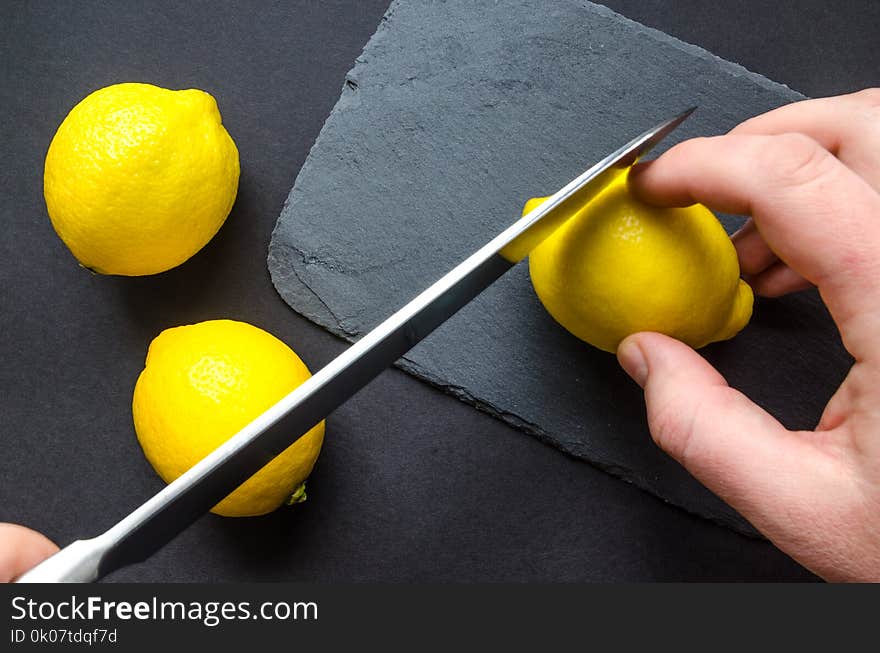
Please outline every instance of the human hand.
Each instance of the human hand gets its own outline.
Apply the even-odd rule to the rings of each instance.
[[[657,444],[738,511],[781,549],[826,580],[880,581],[880,88],[854,94],[795,103],[749,120],[725,136],[693,139],[675,146],[655,161],[637,166],[630,175],[631,189],[645,201],[664,206],[682,206],[700,202],[715,210],[752,216],[734,238],[743,275],[757,293],[772,297],[815,285],[840,331],[844,345],[856,362],[827,405],[815,431],[791,431],[727,383],[710,364],[686,345],[657,333],[638,333],[622,341],[617,353],[622,367],[644,388],[651,433]]]
[[[6,583],[14,580],[59,550],[58,547],[44,536],[37,532],[23,526],[7,523],[0,523],[0,582]]]

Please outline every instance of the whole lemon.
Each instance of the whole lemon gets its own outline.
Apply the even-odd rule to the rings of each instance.
[[[659,208],[642,203],[627,191],[626,175],[621,175],[584,208],[531,252],[529,263],[531,279],[537,295],[552,317],[573,335],[605,351],[614,352],[623,338],[638,331],[656,331],[674,337],[696,348],[735,336],[751,318],[753,299],[751,288],[740,278],[736,250],[717,218],[701,204],[682,208]],[[526,203],[525,214],[547,198],[535,198]]]
[[[59,236],[82,265],[99,273],[135,276],[161,272],[181,264],[203,247],[223,225],[236,197],[239,175],[238,149],[222,124],[217,105],[212,95],[196,89],[174,91],[140,83],[122,83],[94,91],[73,108],[58,128],[46,156],[44,175],[44,194],[50,219]]]
[[[288,346],[270,334],[250,324],[228,320],[216,320],[164,330],[151,342],[144,367],[136,383],[133,399],[133,418],[138,439],[148,460],[163,480],[170,483],[311,376],[306,366]],[[324,434],[323,420],[214,507],[212,512],[227,516],[252,516],[271,512],[287,500],[295,501],[304,498],[304,484],[319,454]]]

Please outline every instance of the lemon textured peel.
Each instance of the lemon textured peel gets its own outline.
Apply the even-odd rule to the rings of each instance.
[[[219,230],[232,208],[237,192],[239,176],[238,150],[222,123],[216,101],[210,94],[194,89],[174,91],[147,84],[123,83],[99,89],[78,103],[62,121],[49,147],[44,168],[44,194],[50,219],[57,234],[83,266],[100,273],[132,276],[159,273],[181,264],[203,247]]]
[[[146,458],[164,481],[170,483],[267,409],[310,377],[309,369],[288,346],[270,334],[250,324],[228,320],[214,320],[165,330],[151,342],[144,367],[136,383],[132,406],[135,429]],[[226,516],[253,516],[271,512],[290,499],[294,502],[305,500],[304,483],[317,459],[323,441],[324,421],[310,430],[213,508],[212,512]]]
[[[631,333],[656,330],[697,348],[735,336],[748,322],[752,314],[753,292],[741,278],[735,248],[714,214],[702,205],[666,209],[650,206],[633,197],[627,189],[625,176],[621,176],[534,250],[529,257],[529,271],[537,296],[554,319],[575,336],[607,352],[615,352],[620,342]],[[525,203],[524,215],[547,198],[534,198]]]

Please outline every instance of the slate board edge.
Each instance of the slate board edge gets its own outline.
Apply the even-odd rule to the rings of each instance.
[[[499,408],[491,403],[474,396],[465,389],[446,382],[441,378],[415,363],[404,357],[395,366],[440,391],[470,405],[478,410],[504,422],[517,430],[551,446],[579,462],[586,463],[646,492],[668,505],[673,506],[693,516],[716,523],[751,538],[764,539],[762,535],[743,519],[729,518],[720,513],[710,516],[696,511],[683,503],[676,503],[661,494],[661,491],[646,479],[640,478],[627,468],[596,454],[591,458],[580,456],[562,441],[552,439],[548,433],[539,426],[522,418],[514,413]],[[651,437],[646,431],[645,438]]]
[[[758,73],[751,71],[739,64],[723,58],[699,46],[687,42],[661,31],[642,24],[614,11],[603,5],[590,2],[584,2],[599,13],[635,27],[658,41],[667,43],[687,53],[715,63],[732,75],[744,77],[769,90],[793,93],[801,99],[806,99],[806,96],[784,84],[770,79]],[[395,4],[399,0],[394,0]]]
[[[708,516],[665,497],[645,479],[638,478],[629,470],[611,461],[578,456],[561,442],[552,440],[542,428],[515,414],[476,397],[464,389],[446,382],[405,356],[394,365],[429,385],[474,407],[543,442],[551,445],[568,455],[593,466],[651,494],[660,500],[699,518],[708,520],[750,537],[762,537],[748,522],[727,518],[723,515]],[[291,309],[349,343],[354,342],[361,334],[355,331],[347,330],[329,307],[296,270],[307,263],[308,253],[287,244],[281,244],[275,237],[277,222],[270,243],[267,261],[273,286]],[[711,61],[733,76],[744,77],[765,88],[805,97],[784,84],[771,80],[740,65],[722,58],[700,47],[634,21],[602,5],[586,2],[584,6],[602,15],[628,24],[655,40],[668,44],[693,56]],[[334,115],[346,102],[348,94],[354,92],[351,82],[357,87],[358,69],[371,63],[363,56],[375,39],[381,39],[391,27],[394,12],[400,0],[393,0],[375,32],[368,41],[351,70],[346,74],[339,98],[318,135],[282,209],[282,214],[295,195],[300,175],[310,167],[311,152],[320,146],[324,132]],[[282,274],[286,277],[295,276],[298,284],[307,294],[291,293],[287,284],[282,283]],[[297,310],[298,306],[308,307],[308,312]],[[389,314],[399,307],[389,307]]]

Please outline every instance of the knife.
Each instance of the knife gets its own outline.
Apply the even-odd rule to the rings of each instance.
[[[73,542],[20,577],[15,582],[92,582],[124,566],[147,559],[298,439],[290,434],[304,434],[515,265],[619,175],[662,140],[692,113],[695,107],[644,132],[601,160],[488,242],[307,380],[170,484],[101,535]]]

